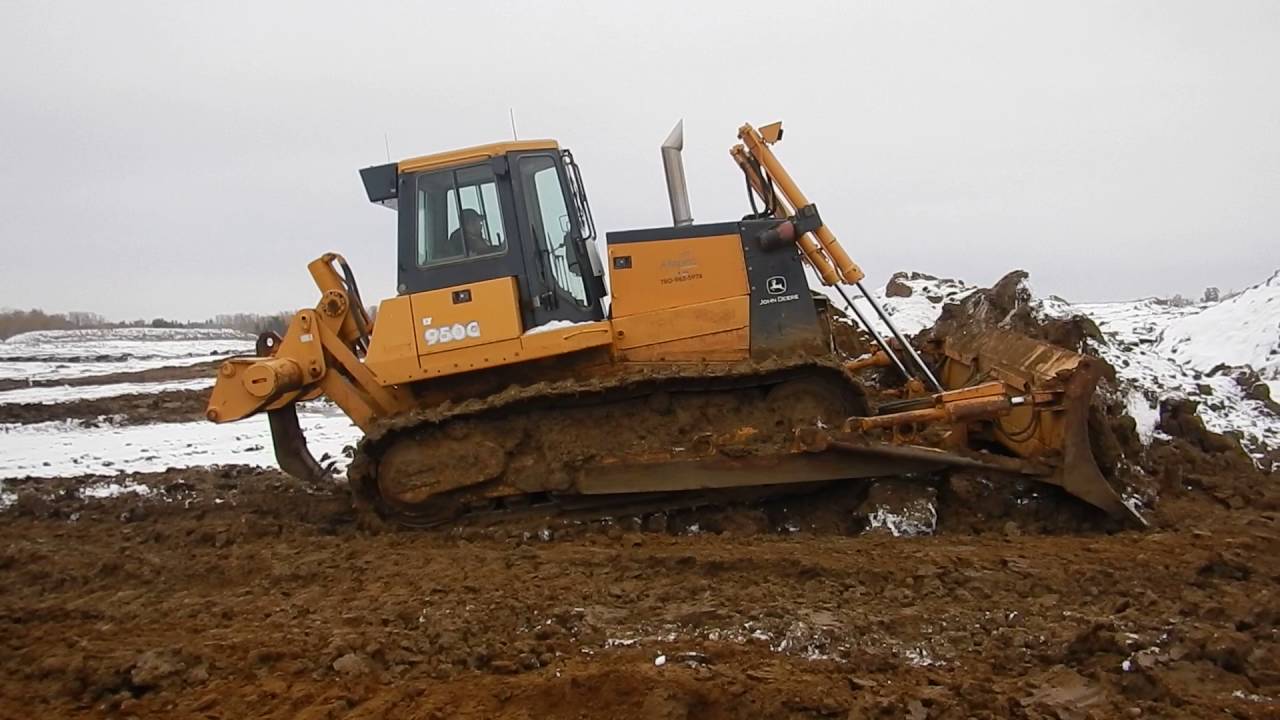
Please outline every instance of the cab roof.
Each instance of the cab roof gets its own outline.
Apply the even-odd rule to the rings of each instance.
[[[488,159],[512,152],[535,150],[559,150],[559,144],[553,139],[537,139],[533,140],[519,140],[493,143],[415,157],[403,160],[396,164],[399,173],[414,172],[434,168]]]

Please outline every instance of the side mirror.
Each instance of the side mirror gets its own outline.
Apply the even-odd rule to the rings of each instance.
[[[576,239],[578,254],[579,257],[586,257],[591,270],[591,274],[596,277],[601,277],[603,274],[603,266],[598,252],[598,248],[595,242],[588,242],[579,237]]]

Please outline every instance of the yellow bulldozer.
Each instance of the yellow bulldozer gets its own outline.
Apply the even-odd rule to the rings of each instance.
[[[206,415],[219,424],[266,412],[279,465],[287,473],[312,482],[328,474],[307,449],[294,405],[325,395],[364,432],[347,471],[355,502],[396,523],[426,527],[474,515],[522,511],[614,514],[762,496],[858,479],[924,475],[953,467],[1043,480],[1117,517],[1136,518],[1101,474],[1090,449],[1086,417],[1100,369],[1091,358],[992,328],[947,338],[931,364],[904,338],[862,283],[863,275],[771,149],[783,138],[781,124],[741,127],[730,155],[744,173],[751,212],[739,221],[693,223],[681,158],[683,131],[679,123],[661,147],[673,225],[607,233],[601,254],[582,176],[572,153],[552,140],[518,140],[417,157],[360,170],[369,200],[397,212],[397,293],[369,313],[345,259],[326,253],[308,266],[321,294],[315,308],[298,311],[284,335],[261,335],[255,355],[222,362]],[[837,324],[856,321],[871,350],[855,355],[839,348]],[[837,308],[809,287],[805,266],[843,302]],[[866,316],[873,313],[888,330],[887,337]]]

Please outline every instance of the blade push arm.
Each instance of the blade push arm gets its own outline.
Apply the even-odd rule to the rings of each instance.
[[[795,242],[824,284],[835,288],[851,311],[901,373],[908,378],[916,377],[882,338],[846,293],[841,284],[854,285],[905,351],[924,382],[935,392],[941,392],[944,388],[886,313],[862,284],[865,274],[851,258],[821,218],[816,208],[802,192],[769,147],[783,137],[781,123],[777,121],[758,130],[749,124],[744,124],[737,134],[742,143],[731,148],[730,153],[745,175],[749,189],[761,198],[774,217],[783,221],[775,231],[780,240]]]

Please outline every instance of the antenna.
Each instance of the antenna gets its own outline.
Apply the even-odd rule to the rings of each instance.
[[[509,114],[513,136],[513,140],[518,140],[518,136],[516,127],[516,123],[513,108],[509,108]]]
[[[386,150],[387,160],[390,163],[391,159],[389,148],[389,141],[388,136],[384,131],[384,145]]]

